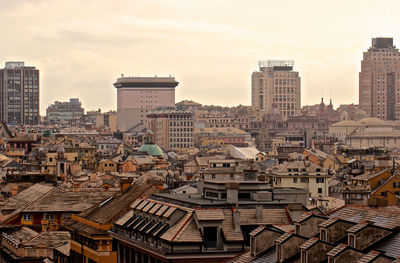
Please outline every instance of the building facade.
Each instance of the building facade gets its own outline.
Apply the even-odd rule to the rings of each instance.
[[[80,121],[84,113],[84,109],[82,107],[81,103],[78,98],[72,98],[67,102],[61,102],[57,101],[49,106],[46,110],[46,118],[48,122],[55,123],[62,123],[75,124]]]
[[[277,60],[259,61],[259,71],[253,72],[252,77],[252,106],[256,107],[261,111],[270,111],[274,105],[278,107],[282,115],[285,116],[297,115],[301,107],[301,79],[298,72],[294,71],[293,70],[294,61]]]
[[[113,84],[117,89],[117,129],[121,131],[125,131],[141,123],[146,123],[146,116],[148,112],[157,107],[175,107],[175,89],[178,84],[174,77],[122,77],[117,79],[117,82]]]
[[[39,110],[39,70],[34,67],[29,67],[25,66],[24,62],[6,62],[4,69],[0,69],[0,121],[15,125],[20,125],[24,124],[31,125],[36,125],[40,123]]]
[[[369,51],[363,53],[363,59],[361,62],[361,71],[359,74],[359,102],[362,109],[372,117],[376,117],[387,120],[399,119],[400,97],[400,77],[399,73],[400,69],[400,52],[393,44],[393,38],[372,38],[372,46],[367,50]]]
[[[148,124],[150,128],[154,133],[154,143],[158,144],[165,150],[175,149],[182,148],[189,148],[194,146],[193,114],[191,111],[185,110],[182,108],[165,107],[163,108],[160,107],[150,112],[147,116],[148,120]]]

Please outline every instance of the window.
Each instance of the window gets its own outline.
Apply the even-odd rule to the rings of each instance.
[[[205,248],[217,248],[217,238],[218,228],[216,227],[204,227],[203,230],[204,244]]]
[[[234,174],[232,172],[230,175],[230,179],[234,179]]]
[[[293,178],[293,183],[297,183],[297,178]]]
[[[31,215],[29,214],[24,214],[23,216],[23,220],[26,221],[32,221]]]
[[[322,188],[318,188],[318,193],[321,194],[322,194]]]
[[[49,159],[49,162],[53,162],[53,158],[51,156]]]
[[[44,219],[49,220],[54,220],[54,214],[50,213],[45,213],[44,215]]]
[[[212,179],[215,179],[216,177],[216,175],[214,174],[212,174]]]

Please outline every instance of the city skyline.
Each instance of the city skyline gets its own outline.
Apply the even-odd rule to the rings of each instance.
[[[41,70],[41,92],[40,111],[43,116],[46,107],[55,101],[64,101],[71,97],[78,97],[87,110],[101,108],[105,111],[116,108],[116,92],[112,84],[122,73],[126,76],[174,76],[180,84],[176,91],[176,101],[191,99],[204,104],[239,105],[251,105],[251,73],[257,69],[257,61],[268,59],[292,59],[296,61],[295,68],[302,76],[302,105],[317,104],[321,97],[332,98],[335,107],[343,103],[358,103],[358,76],[363,51],[369,48],[371,37],[393,37],[395,46],[400,38],[395,32],[397,1],[387,1],[383,4],[355,1],[343,8],[345,3],[321,3],[317,1],[293,2],[287,6],[272,2],[255,2],[251,4],[234,1],[220,1],[216,4],[212,1],[193,2],[183,1],[120,1],[110,4],[106,1],[80,3],[72,1],[57,1],[38,0],[34,1],[3,1],[0,5],[2,28],[4,38],[0,63],[8,61],[22,61]],[[341,19],[335,18],[339,12]]]

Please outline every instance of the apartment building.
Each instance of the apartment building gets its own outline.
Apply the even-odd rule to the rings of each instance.
[[[399,119],[400,99],[400,52],[393,44],[393,38],[373,38],[371,47],[367,51],[363,53],[363,59],[361,62],[361,71],[359,74],[359,102],[362,109],[372,117],[377,117],[386,120],[390,120]]]
[[[252,106],[257,107],[260,111],[269,112],[273,107],[277,107],[283,116],[289,116],[296,115],[299,113],[301,106],[301,79],[298,72],[293,71],[294,61],[288,60],[268,60],[268,61],[259,61],[259,71],[253,72],[252,77]]]
[[[189,148],[194,146],[194,142],[193,117],[193,113],[180,107],[175,108],[173,107],[160,107],[154,110],[153,110],[147,114],[148,124],[150,128],[154,134],[154,143],[158,144],[162,148],[166,150],[184,148]]]
[[[0,117],[0,122],[6,122],[13,125],[21,125],[25,124],[30,125],[36,125],[40,123],[39,110],[39,70],[34,67],[25,66],[24,62],[6,62],[4,69],[0,69]]]
[[[148,112],[157,107],[175,107],[175,89],[178,84],[174,77],[159,77],[119,77],[114,85],[117,90],[117,129],[123,132],[128,130],[135,126],[146,122],[146,116]]]

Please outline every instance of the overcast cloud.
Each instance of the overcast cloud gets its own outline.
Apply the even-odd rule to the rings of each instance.
[[[20,60],[41,70],[41,114],[45,113],[45,108],[56,100],[66,100],[71,97],[80,97],[86,110],[101,108],[105,110],[116,109],[116,92],[112,84],[121,73],[127,76],[175,76],[180,83],[177,89],[177,100],[192,99],[203,104],[218,104],[225,105],[250,104],[250,78],[252,71],[257,70],[257,60],[276,59],[295,59],[295,68],[302,76],[302,104],[318,103],[322,94],[327,99],[332,96],[335,106],[344,103],[358,103],[358,75],[362,53],[369,47],[371,37],[382,36],[393,36],[396,43],[400,43],[398,28],[400,20],[398,13],[400,1],[294,1],[176,0],[0,0],[0,23],[1,43],[0,62]]]

